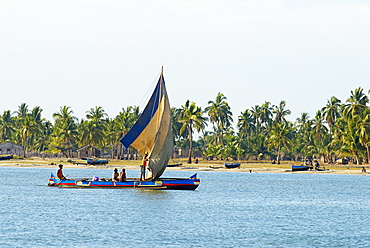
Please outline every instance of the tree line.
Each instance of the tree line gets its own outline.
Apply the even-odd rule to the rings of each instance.
[[[334,96],[329,99],[324,107],[318,110],[312,119],[305,111],[293,122],[286,119],[292,113],[286,106],[286,102],[282,100],[277,106],[266,101],[260,105],[255,105],[239,114],[236,121],[236,131],[233,127],[233,114],[224,94],[218,93],[214,101],[210,100],[204,110],[188,99],[180,108],[171,108],[173,137],[175,146],[189,151],[188,156],[188,163],[192,163],[195,154],[211,159],[231,160],[268,159],[278,163],[282,160],[291,160],[298,161],[308,159],[318,159],[326,163],[334,163],[339,158],[346,158],[355,164],[370,163],[370,115],[369,98],[360,87],[350,92],[349,98],[343,102]],[[9,141],[24,147],[24,156],[29,152],[47,153],[51,154],[60,153],[67,157],[71,157],[73,152],[84,146],[92,146],[109,152],[113,158],[123,158],[125,153],[134,151],[124,151],[119,141],[129,130],[140,116],[140,108],[132,105],[122,109],[115,118],[109,118],[103,108],[99,106],[92,108],[86,112],[86,118],[79,119],[73,115],[72,109],[67,106],[61,107],[59,111],[53,114],[53,123],[42,117],[42,110],[39,106],[29,109],[26,103],[22,103],[14,113],[7,109],[0,117],[0,142]],[[200,135],[196,142],[193,137],[196,131]]]

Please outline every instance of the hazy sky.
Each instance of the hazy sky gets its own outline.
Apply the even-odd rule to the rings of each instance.
[[[218,92],[224,93],[231,107],[235,123],[240,112],[255,105],[261,105],[265,100],[277,105],[284,99],[292,113],[290,120],[295,120],[303,112],[308,112],[312,118],[318,109],[324,106],[331,96],[336,96],[344,102],[357,87],[363,87],[367,94],[370,87],[370,1],[324,1],[309,1],[217,0],[213,1],[197,0],[138,0],[134,1],[116,0],[30,0],[26,1],[0,0],[0,115],[5,110],[15,111],[22,102],[27,103],[30,109],[41,105],[44,117],[52,121],[52,113],[59,111],[60,107],[66,105],[71,107],[76,117],[85,119],[85,112],[96,106],[102,106],[109,116],[114,118],[122,108],[131,105],[144,107],[144,96],[152,88],[162,65],[172,107],[181,107],[188,98],[204,109],[209,100],[214,100]]]

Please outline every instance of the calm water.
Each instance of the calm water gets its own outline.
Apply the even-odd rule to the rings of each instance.
[[[194,191],[155,191],[131,189],[63,189],[47,187],[47,179],[50,173],[56,170],[45,168],[18,168],[0,167],[0,247],[55,247],[59,246],[72,247],[314,247],[370,247],[370,195],[370,177],[358,175],[271,174],[230,172],[198,172],[202,184]],[[111,177],[111,170],[83,169],[67,169],[63,171],[71,177]],[[194,173],[191,171],[166,171],[164,177],[188,177]],[[138,176],[138,171],[128,170],[128,176]]]

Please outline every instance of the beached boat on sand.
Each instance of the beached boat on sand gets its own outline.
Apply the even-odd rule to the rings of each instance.
[[[176,167],[182,165],[182,163],[177,163],[173,164],[168,164],[167,167]]]
[[[225,163],[225,167],[228,168],[236,168],[240,167],[240,163]]]
[[[195,174],[188,178],[160,178],[167,166],[173,150],[170,104],[165,86],[163,67],[156,87],[147,105],[137,121],[131,129],[120,141],[126,150],[131,146],[137,149],[141,155],[148,154],[148,165],[151,175],[143,180],[136,178],[128,178],[122,182],[117,182],[105,179],[94,180],[92,179],[76,179],[60,180],[51,174],[48,185],[50,186],[63,187],[94,188],[131,188],[154,189],[167,189],[190,190],[194,190],[199,186],[200,181]]]
[[[87,158],[86,161],[87,164],[92,165],[103,165],[108,164],[108,159],[97,159]]]
[[[308,171],[306,170],[312,169],[312,167],[304,165],[292,165],[292,171]]]
[[[2,155],[1,157],[0,155],[0,160],[8,160],[13,159],[13,155]]]

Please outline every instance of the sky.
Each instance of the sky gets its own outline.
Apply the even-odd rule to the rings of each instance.
[[[0,115],[6,110],[16,111],[21,103],[26,103],[29,107],[42,106],[44,118],[53,121],[52,114],[59,111],[62,106],[69,106],[80,120],[86,117],[86,111],[99,105],[113,119],[125,106],[144,106],[148,96],[157,80],[162,65],[171,107],[180,108],[188,100],[195,102],[199,107],[205,108],[210,100],[214,101],[219,92],[224,94],[231,108],[235,124],[242,111],[267,101],[276,106],[283,100],[292,113],[288,119],[294,121],[305,111],[313,118],[318,110],[325,106],[328,99],[334,96],[345,102],[352,91],[361,86],[367,95],[370,88],[370,1],[350,0],[322,1],[264,0],[101,0],[0,0]]]

